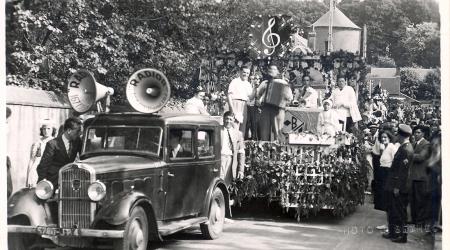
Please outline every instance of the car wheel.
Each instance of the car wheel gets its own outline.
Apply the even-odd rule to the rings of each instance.
[[[204,223],[200,224],[201,231],[204,237],[208,239],[215,239],[219,237],[222,232],[225,218],[225,202],[224,197],[222,191],[218,188],[216,188],[213,193],[210,207],[208,223]]]
[[[124,229],[124,234],[123,239],[117,240],[114,243],[114,250],[146,250],[148,242],[148,223],[147,216],[143,208],[138,206],[133,209],[129,219],[125,224]]]
[[[8,250],[26,250],[31,249],[36,250],[40,250],[44,249],[42,248],[35,247],[31,248],[34,243],[35,243],[37,238],[35,235],[27,234],[14,233],[10,233],[8,236]]]

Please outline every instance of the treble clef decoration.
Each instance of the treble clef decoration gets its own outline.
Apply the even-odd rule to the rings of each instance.
[[[262,41],[263,45],[267,47],[269,49],[264,49],[264,53],[269,56],[273,54],[274,53],[276,48],[280,43],[280,36],[276,33],[272,33],[272,28],[275,24],[275,17],[274,19],[273,17],[269,19],[267,28],[264,32],[262,37]],[[274,41],[274,36],[276,41],[275,43]]]

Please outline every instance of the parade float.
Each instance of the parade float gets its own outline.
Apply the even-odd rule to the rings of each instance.
[[[253,31],[249,36],[249,50],[245,52],[229,51],[220,51],[216,57],[205,60],[200,68],[198,80],[212,96],[219,97],[208,102],[211,114],[219,115],[226,105],[225,96],[227,85],[231,80],[227,78],[226,73],[243,65],[251,66],[251,74],[263,79],[268,65],[275,64],[280,69],[281,77],[288,81],[293,91],[303,88],[301,81],[303,75],[308,74],[312,81],[311,85],[319,94],[319,108],[302,108],[296,103],[286,108],[286,115],[282,131],[285,136],[281,141],[268,141],[246,140],[246,159],[245,178],[234,182],[230,189],[230,193],[237,206],[245,205],[254,198],[266,200],[267,204],[279,204],[285,212],[294,213],[297,219],[317,212],[322,209],[331,209],[335,216],[344,216],[354,211],[357,206],[364,203],[364,192],[368,184],[367,180],[368,164],[363,145],[364,135],[357,129],[350,133],[339,131],[335,136],[319,135],[316,130],[322,100],[330,96],[336,82],[337,75],[345,75],[350,86],[354,88],[358,98],[358,105],[363,106],[365,100],[370,93],[365,77],[368,71],[364,61],[364,55],[338,46],[346,44],[341,42],[326,42],[325,51],[308,47],[323,38],[319,28],[323,22],[331,22],[330,34],[342,31],[346,23],[351,23],[350,30],[361,32],[342,12],[330,11],[318,20],[316,30],[310,33],[310,41],[302,37],[302,33],[289,20],[287,16],[257,17],[251,25]],[[340,24],[333,33],[333,22]],[[353,47],[361,47],[358,35],[358,39]]]

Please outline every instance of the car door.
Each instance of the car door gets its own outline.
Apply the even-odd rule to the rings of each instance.
[[[194,144],[195,126],[172,126],[168,128],[166,140],[167,146],[165,156],[168,163],[167,168],[166,204],[165,207],[164,219],[167,220],[194,215],[196,214],[195,203],[195,197],[197,194],[197,190],[195,168],[195,157],[196,157]],[[182,147],[181,152],[179,149],[176,155],[172,155],[172,149],[177,147],[169,145],[172,138],[180,136],[181,133],[181,137],[178,144]]]
[[[200,212],[203,207],[206,197],[208,189],[211,183],[214,178],[214,176],[218,176],[220,168],[220,161],[216,160],[217,151],[216,140],[216,132],[213,127],[209,126],[200,126],[197,131],[196,142],[196,146],[197,150],[198,158],[195,171],[197,180],[197,195],[195,198],[195,209]]]

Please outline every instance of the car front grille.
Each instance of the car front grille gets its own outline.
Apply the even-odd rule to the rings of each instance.
[[[93,212],[96,204],[91,202],[88,196],[88,188],[95,178],[95,173],[90,169],[74,164],[60,170],[60,188],[59,219],[59,226],[62,228],[89,228],[93,218]]]

